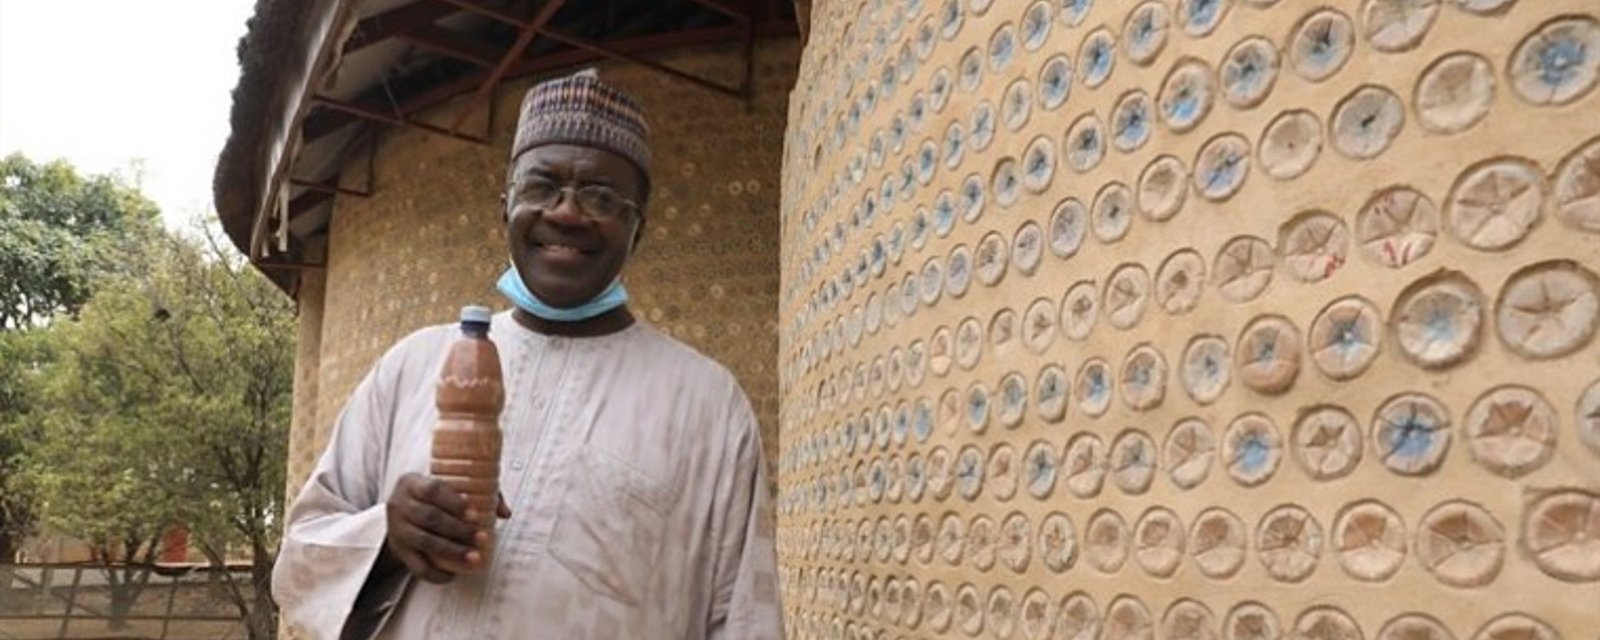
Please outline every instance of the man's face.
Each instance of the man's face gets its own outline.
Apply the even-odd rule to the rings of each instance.
[[[534,148],[520,156],[513,167],[507,195],[507,234],[511,258],[520,277],[535,295],[556,308],[572,308],[588,302],[604,291],[619,274],[631,251],[641,211],[629,205],[610,215],[600,210],[586,210],[580,201],[594,202],[604,192],[592,189],[581,198],[577,190],[592,186],[605,186],[630,203],[641,203],[645,196],[641,171],[620,156],[608,151],[573,145],[551,145]],[[555,196],[555,203],[542,207],[541,196],[548,195],[551,186],[571,188]]]

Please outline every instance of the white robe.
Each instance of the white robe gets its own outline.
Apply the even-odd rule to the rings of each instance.
[[[410,578],[372,587],[386,621],[378,637],[402,640],[464,638],[722,638],[754,640],[783,637],[773,533],[775,527],[756,419],[735,378],[723,367],[642,323],[603,338],[564,338],[537,334],[501,312],[493,318],[490,335],[500,351],[506,386],[501,490],[514,515],[500,522],[490,568],[441,586]],[[400,475],[428,469],[437,372],[457,329],[447,325],[417,331],[387,352],[350,396],[317,468],[291,507],[272,590],[288,626],[312,638],[338,638],[386,538],[385,503]]]

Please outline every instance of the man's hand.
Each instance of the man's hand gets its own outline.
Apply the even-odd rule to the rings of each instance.
[[[458,573],[478,567],[484,562],[484,554],[480,551],[489,541],[488,533],[473,525],[480,517],[468,508],[466,500],[438,479],[416,473],[409,473],[400,478],[386,506],[388,531],[387,548],[413,574],[433,583],[448,583]],[[503,519],[511,516],[502,496],[497,507],[497,516]]]

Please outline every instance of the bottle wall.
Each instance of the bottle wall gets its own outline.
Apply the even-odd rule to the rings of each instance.
[[[794,638],[1192,638],[1427,639],[1594,638],[1600,592],[1600,190],[1600,7],[1591,0],[871,0],[818,2],[791,107],[784,162],[779,535],[787,622]]]

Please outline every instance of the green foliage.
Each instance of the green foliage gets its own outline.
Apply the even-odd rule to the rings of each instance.
[[[171,475],[184,473],[184,461],[179,448],[160,441],[166,432],[152,408],[166,401],[160,396],[166,386],[139,336],[146,332],[126,313],[140,302],[126,292],[108,292],[89,304],[80,320],[58,322],[47,334],[60,359],[46,366],[39,379],[38,399],[50,409],[32,414],[39,437],[28,446],[23,476],[27,487],[40,501],[48,528],[93,542],[150,539],[178,518],[175,497],[162,489]]]
[[[17,541],[31,532],[34,508],[16,483],[23,443],[37,440],[39,426],[28,417],[36,402],[30,381],[48,358],[49,347],[38,329],[58,313],[73,314],[90,297],[94,280],[114,265],[113,240],[128,229],[154,226],[157,208],[139,193],[108,176],[82,177],[66,162],[34,163],[19,153],[0,159],[0,561],[8,561]]]
[[[8,479],[17,477],[16,469],[22,464],[23,444],[37,440],[39,431],[27,417],[34,404],[33,382],[38,366],[49,358],[41,331],[0,331],[0,562],[8,562],[17,542],[31,533],[34,512],[29,496],[17,487],[8,487]]]
[[[290,302],[259,274],[241,265],[214,242],[206,244],[156,231],[136,234],[123,243],[127,269],[106,278],[76,319],[59,319],[47,333],[55,359],[39,373],[38,399],[51,407],[37,422],[44,433],[28,453],[30,484],[49,505],[44,514],[53,527],[85,537],[122,533],[135,523],[158,528],[179,521],[215,543],[248,542],[269,535],[283,496],[283,466],[292,395],[293,315]]]
[[[96,292],[75,318],[59,317],[41,334],[51,357],[32,374],[33,401],[49,410],[32,413],[37,436],[26,449],[19,486],[32,495],[49,530],[81,538],[105,552],[107,563],[146,563],[155,557],[161,532],[182,523],[207,556],[220,563],[229,549],[246,553],[257,568],[258,588],[266,588],[281,522],[288,426],[291,422],[294,320],[291,302],[208,232],[200,240],[149,229],[130,234],[116,245],[124,267],[95,281]],[[253,616],[271,602],[251,597],[230,583],[241,613]]]
[[[108,176],[82,177],[65,161],[38,164],[17,153],[0,160],[0,331],[36,325],[59,313],[74,313],[91,295],[90,283],[97,273],[115,264],[116,256],[104,251],[108,242],[129,228],[155,225],[157,207],[137,191]]]
[[[292,303],[235,253],[211,226],[183,236],[160,229],[153,204],[109,177],[81,178],[66,163],[35,164],[16,154],[0,161],[0,560],[34,516],[51,532],[87,541],[103,565],[113,596],[112,615],[127,612],[147,578],[165,530],[185,525],[201,550],[216,563],[246,554],[253,564],[253,595],[230,580],[226,586],[255,638],[271,637],[275,613],[267,593],[281,519],[288,429],[291,422],[294,320]]]

